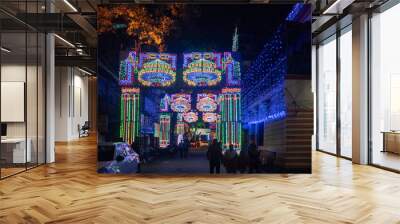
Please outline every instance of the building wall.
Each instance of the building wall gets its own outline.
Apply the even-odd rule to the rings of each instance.
[[[89,102],[88,77],[77,69],[72,67],[56,67],[55,100],[55,126],[56,131],[55,136],[55,141],[68,141],[79,138],[78,125],[82,126],[89,117],[89,108],[88,110]]]
[[[24,82],[26,85],[26,122],[7,122],[7,138],[25,138],[25,134],[30,141],[32,161],[35,162],[37,158],[39,163],[44,163],[44,157],[43,155],[45,150],[44,141],[44,122],[43,118],[44,108],[44,83],[42,71],[42,67],[34,65],[28,65],[17,63],[4,63],[1,67],[1,82]],[[7,110],[7,108],[1,108],[1,110]],[[40,156],[36,157],[38,152]]]
[[[268,123],[264,123],[264,145],[259,148],[274,157],[274,166],[281,168],[289,172],[311,172],[311,150],[313,130],[313,96],[311,90],[311,80],[285,80],[285,94],[287,106],[287,117],[284,119],[275,121]]]

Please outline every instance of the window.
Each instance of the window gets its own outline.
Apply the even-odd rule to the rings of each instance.
[[[336,79],[337,75],[336,68],[336,36],[333,36],[325,42],[319,45],[318,52],[318,85],[317,89],[318,93],[318,125],[318,131],[317,135],[318,141],[317,149],[332,153],[336,153],[336,105]]]
[[[352,158],[352,37],[351,26],[342,31],[339,41],[340,45],[340,154],[345,157]]]
[[[400,91],[400,66],[398,54],[400,51],[400,31],[397,27],[400,20],[400,4],[399,4],[379,14],[374,15],[371,19],[371,61],[371,99],[370,105],[371,134],[372,146],[371,151],[372,163],[378,165],[393,169],[400,170],[400,105],[399,101]]]

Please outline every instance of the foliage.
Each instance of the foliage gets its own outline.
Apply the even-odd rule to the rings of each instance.
[[[141,45],[152,45],[158,47],[161,52],[165,49],[165,40],[173,28],[176,20],[182,15],[184,5],[172,4],[152,9],[142,5],[132,7],[123,5],[110,7],[100,6],[98,12],[98,33],[112,32],[116,32],[116,28],[112,26],[116,22],[121,22],[126,24],[126,33],[135,39],[138,45],[137,47],[141,47]]]

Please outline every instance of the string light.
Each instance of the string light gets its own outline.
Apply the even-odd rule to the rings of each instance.
[[[121,109],[120,124],[120,136],[123,140],[129,144],[131,144],[135,141],[135,137],[139,135],[140,116],[140,89],[127,87],[122,87],[121,92],[120,105]]]
[[[138,68],[138,79],[141,84],[145,86],[164,87],[172,85],[176,79],[176,56],[171,54],[161,53],[163,54],[153,53],[141,53],[140,56]]]
[[[177,121],[176,128],[176,133],[177,135],[182,134],[186,133],[185,132],[185,123],[181,121]]]
[[[171,109],[172,111],[181,113],[188,112],[191,108],[191,96],[188,94],[183,94],[179,93],[177,94],[172,94],[171,97]]]
[[[198,113],[196,112],[191,111],[191,112],[184,113],[183,115],[184,121],[189,122],[187,123],[192,123],[198,121]]]
[[[225,149],[229,148],[230,145],[233,145],[234,149],[241,149],[241,133],[242,129],[241,118],[241,94],[240,88],[223,88],[219,97],[220,116],[217,123],[218,129],[218,139],[221,141],[224,148]]]
[[[169,146],[170,144],[170,134],[171,118],[169,114],[161,114],[160,117],[160,131],[159,144],[160,148],[165,148]]]
[[[286,107],[284,89],[285,76],[287,72],[287,59],[284,41],[284,26],[280,26],[269,41],[264,46],[261,52],[251,65],[246,73],[242,78],[243,79],[242,92],[243,105],[246,109],[243,113],[243,122],[250,124],[262,122],[269,122],[286,117]]]
[[[234,59],[233,55],[235,55],[237,59],[239,58],[239,54],[236,52],[224,52],[224,56],[223,61],[224,69],[226,80],[226,82],[228,86],[236,86],[240,85],[241,74],[240,73],[240,63],[236,60]]]
[[[134,74],[136,67],[136,52],[132,51],[130,53],[129,51],[128,57],[120,62],[119,77],[119,82],[120,86],[130,86],[133,84],[134,80]]]
[[[167,94],[161,99],[160,104],[160,111],[163,112],[168,112],[168,107],[170,102],[170,98],[168,94]]]
[[[217,95],[208,93],[209,94],[198,94],[197,96],[197,100],[196,107],[198,111],[205,112],[214,112],[217,108]]]
[[[214,86],[221,82],[222,76],[222,72],[221,53],[215,53],[207,52],[203,53],[196,52],[184,54],[183,73],[183,79],[185,83],[191,86]]]
[[[202,118],[203,121],[207,123],[213,123],[217,121],[217,114],[215,113],[203,113]]]

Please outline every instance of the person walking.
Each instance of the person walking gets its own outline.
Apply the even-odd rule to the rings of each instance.
[[[237,166],[239,172],[243,174],[244,173],[246,172],[249,165],[249,159],[248,150],[246,148],[242,148],[239,154]]]
[[[188,157],[188,153],[190,146],[190,142],[187,134],[186,136],[185,134],[184,139],[184,144],[183,153],[183,157],[186,159]]]
[[[233,145],[230,145],[228,150],[224,153],[224,165],[226,169],[227,173],[236,173],[237,158],[237,154],[233,147]]]
[[[207,158],[209,161],[209,170],[210,174],[213,174],[215,169],[215,171],[218,175],[220,172],[220,166],[222,158],[222,150],[219,143],[218,143],[216,139],[215,138],[209,146],[207,152]]]
[[[257,150],[257,146],[254,141],[252,141],[249,146],[248,152],[249,158],[249,173],[251,173],[258,172],[259,162],[260,153],[258,149]]]
[[[184,157],[184,150],[185,146],[184,146],[185,144],[183,139],[179,142],[178,146],[179,154],[180,154],[180,158],[183,159]]]

